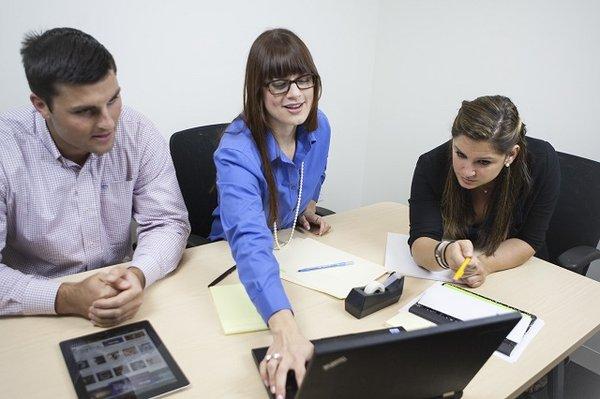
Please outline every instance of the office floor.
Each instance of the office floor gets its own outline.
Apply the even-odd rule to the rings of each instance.
[[[565,399],[595,399],[600,398],[600,376],[573,362],[569,362],[566,367],[565,372]],[[548,399],[547,388],[545,388],[533,394],[523,394],[517,399]]]

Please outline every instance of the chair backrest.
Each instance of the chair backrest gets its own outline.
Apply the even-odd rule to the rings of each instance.
[[[216,124],[187,129],[173,134],[170,139],[170,149],[174,164],[178,181],[189,215],[192,233],[204,237],[209,236],[212,220],[211,214],[217,206],[216,171],[212,155],[218,146],[221,134],[229,124]]]
[[[564,153],[557,152],[561,171],[561,187],[558,202],[547,232],[546,241],[551,262],[558,264],[557,260],[558,256],[568,249],[582,245],[596,247],[600,239],[600,163],[592,160]]]

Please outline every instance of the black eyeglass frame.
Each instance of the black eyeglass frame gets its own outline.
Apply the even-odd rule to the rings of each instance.
[[[287,95],[290,89],[292,84],[296,84],[299,90],[306,90],[315,87],[319,78],[318,76],[312,73],[308,73],[300,76],[293,80],[287,79],[279,79],[281,78],[271,80],[265,83],[265,86],[272,95],[275,96]],[[270,84],[274,82],[278,82],[279,81],[285,81],[287,84],[287,88],[284,92],[280,92],[274,93],[271,89]],[[312,85],[308,87],[300,87],[297,82],[302,79],[308,77],[308,76],[312,77]]]

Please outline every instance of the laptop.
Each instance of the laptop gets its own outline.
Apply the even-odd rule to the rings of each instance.
[[[464,389],[522,317],[518,312],[444,325],[407,332],[400,328],[393,328],[321,339],[312,341],[315,347],[313,357],[307,364],[307,370],[302,386],[297,386],[293,371],[289,371],[286,388],[286,398],[307,399],[344,398],[460,398]],[[266,354],[267,347],[251,349],[257,367]],[[268,396],[276,397],[269,392],[267,387]]]

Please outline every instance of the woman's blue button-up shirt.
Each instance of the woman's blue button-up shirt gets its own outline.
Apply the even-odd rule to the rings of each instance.
[[[279,272],[279,266],[273,254],[274,242],[271,226],[267,226],[268,212],[268,193],[267,182],[262,169],[259,152],[249,129],[241,118],[237,118],[227,128],[214,155],[217,174],[218,206],[215,210],[210,239],[224,239],[228,241],[237,265],[240,280],[265,322],[276,312],[282,309],[292,309],[284,291]],[[330,125],[325,115],[318,110],[318,128],[309,133],[300,125],[296,132],[296,151],[292,161],[280,149],[273,135],[269,133],[267,139],[268,155],[275,178],[279,210],[278,229],[290,228],[293,223],[299,188],[301,163],[304,162],[304,173],[300,214],[304,211],[311,200],[317,201],[325,175],[330,139]]]

